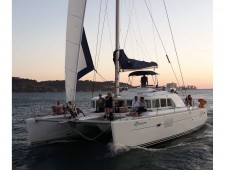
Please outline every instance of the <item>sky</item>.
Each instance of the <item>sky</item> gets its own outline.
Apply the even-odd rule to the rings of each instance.
[[[68,0],[13,0],[12,9],[12,76],[17,77],[33,79],[40,81],[51,80],[63,80],[64,76],[66,29],[67,6]],[[213,19],[213,4],[212,0],[190,0],[186,1],[176,0],[165,0],[174,38],[185,85],[194,85],[200,88],[213,88],[213,67],[212,63]],[[170,65],[167,61],[164,50],[158,37],[155,29],[153,35],[153,25],[151,19],[144,1],[134,1],[134,7],[132,0],[125,0],[121,2],[121,23],[120,47],[124,49],[126,53],[130,58],[158,62],[159,67],[156,71],[159,75],[158,80],[160,85],[164,85],[171,82],[177,82]],[[108,5],[104,28],[103,28],[105,5],[106,1],[102,1],[101,10],[100,33],[103,29],[103,38],[97,42],[98,22],[100,6],[100,0],[88,0],[86,10],[84,24],[91,53],[98,73],[106,80],[114,80],[114,65],[112,61],[112,54],[114,49],[115,39],[115,1],[108,0]],[[152,15],[164,45],[180,84],[182,85],[181,77],[176,56],[164,7],[163,1],[155,0],[150,0]],[[120,75],[120,81],[127,83],[129,72],[125,72]],[[81,80],[93,80],[93,71],[86,76]],[[133,78],[133,85],[139,85],[140,78]],[[101,77],[97,76],[96,81],[101,81]],[[97,52],[100,46],[100,54],[97,56]],[[148,82],[151,84],[151,77]],[[132,16],[130,21],[130,15]]]

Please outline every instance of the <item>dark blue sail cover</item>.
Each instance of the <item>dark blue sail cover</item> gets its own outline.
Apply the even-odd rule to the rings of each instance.
[[[148,71],[150,70],[146,71],[135,71],[129,74],[128,77],[133,76],[137,76],[150,75],[155,75],[159,74],[153,71]]]
[[[119,65],[121,69],[126,70],[130,70],[141,69],[151,67],[156,67],[158,66],[156,62],[151,62],[141,61],[133,59],[128,58],[125,53],[123,49],[120,49],[119,52],[120,53],[119,58]],[[113,59],[115,63],[116,54],[116,51],[114,51],[113,55]]]
[[[81,43],[83,52],[84,54],[84,56],[80,56],[80,57],[84,57],[85,58],[86,66],[86,67],[81,70],[77,73],[77,80],[78,80],[83,77],[83,76],[87,74],[93,70],[94,70],[94,67],[90,51],[87,40],[84,28],[83,27],[83,32],[82,39]]]

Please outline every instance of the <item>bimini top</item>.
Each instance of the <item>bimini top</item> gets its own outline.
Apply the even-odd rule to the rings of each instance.
[[[141,61],[133,59],[128,58],[123,49],[120,49],[119,52],[119,64],[120,68],[124,70],[124,71],[128,70],[128,71],[130,70],[134,70],[146,68],[150,67],[155,68],[159,67],[157,66],[159,65],[155,62],[151,62]],[[113,61],[115,62],[116,55],[117,49],[115,52],[114,50],[113,57]]]
[[[149,75],[155,75],[159,74],[153,71],[135,71],[131,73],[127,76],[129,77],[132,76],[136,76]]]

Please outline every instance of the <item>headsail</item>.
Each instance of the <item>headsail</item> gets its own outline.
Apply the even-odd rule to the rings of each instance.
[[[94,70],[94,67],[91,55],[88,44],[85,32],[85,31],[83,28],[82,43],[81,41],[82,48],[80,48],[79,61],[78,67],[77,70],[77,80],[78,80],[91,71]]]
[[[119,61],[120,69],[127,70],[133,70],[146,68],[151,67],[156,67],[158,66],[156,62],[151,62],[141,61],[133,59],[129,59],[126,55],[123,49],[121,49],[119,50],[120,54],[119,57]],[[116,51],[114,51],[113,56],[114,57],[113,59],[115,62],[115,57]]]
[[[82,38],[85,38],[85,32],[83,35],[83,24],[85,12],[86,2],[86,0],[69,0],[68,9],[67,23],[66,44],[65,68],[65,79],[66,97],[66,101],[73,101],[75,100],[75,96],[77,80],[79,78],[81,78],[82,74],[77,75],[77,73],[79,73],[83,72],[84,67],[82,67],[86,64],[86,60],[84,58],[84,53],[86,56],[87,50],[82,50],[81,46],[81,42]],[[79,64],[80,62],[84,64]]]

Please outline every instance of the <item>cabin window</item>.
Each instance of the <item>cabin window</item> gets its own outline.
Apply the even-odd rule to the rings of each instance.
[[[172,104],[171,99],[167,99],[167,104],[168,106],[172,106]]]
[[[153,99],[152,102],[152,107],[155,108],[160,106],[159,103],[160,105],[159,100],[160,99]]]
[[[166,99],[160,99],[161,103],[161,107],[166,107]]]
[[[127,103],[127,107],[130,108],[132,107],[132,100],[127,100],[126,103]]]
[[[151,108],[151,100],[146,100],[147,106],[147,108]]]

